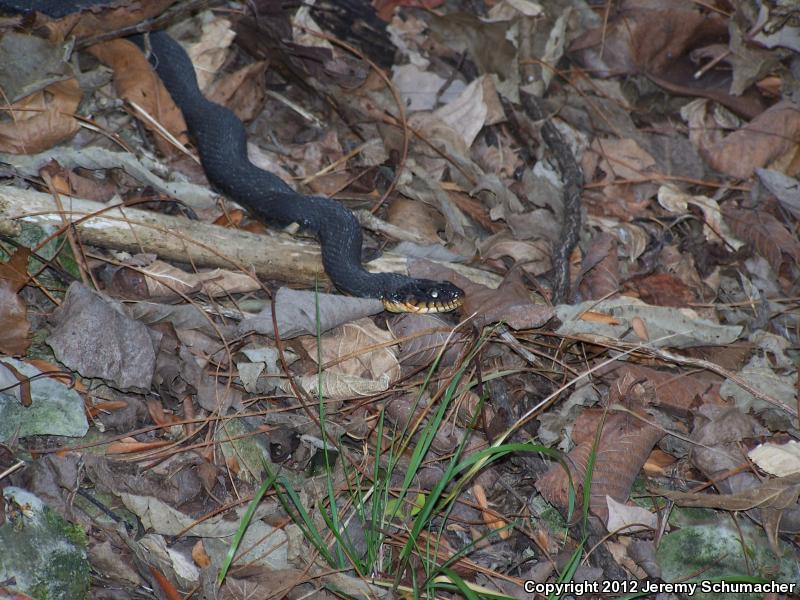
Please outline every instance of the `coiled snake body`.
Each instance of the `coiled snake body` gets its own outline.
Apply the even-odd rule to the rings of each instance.
[[[247,157],[246,134],[243,124],[230,110],[206,99],[200,91],[190,59],[180,44],[162,30],[130,38],[141,48],[150,50],[149,60],[175,102],[182,112],[190,133],[195,140],[207,178],[219,190],[245,207],[258,219],[284,225],[295,223],[317,235],[321,244],[324,269],[338,289],[355,296],[381,299],[387,310],[394,312],[443,312],[455,309],[463,303],[463,291],[449,282],[439,282],[391,273],[370,273],[361,264],[362,232],[355,216],[338,202],[324,197],[300,195],[277,176],[253,165]],[[0,9],[15,13],[41,12],[49,16],[58,18],[92,5],[102,4],[103,0],[0,0]]]

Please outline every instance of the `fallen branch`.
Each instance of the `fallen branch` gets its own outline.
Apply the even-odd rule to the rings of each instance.
[[[270,233],[262,235],[148,211],[63,196],[61,200],[66,215],[83,242],[95,246],[136,253],[153,253],[163,259],[191,264],[197,267],[252,269],[261,277],[299,284],[313,284],[316,279],[328,285],[329,281],[323,271],[318,244],[297,239],[283,233]],[[62,228],[63,222],[55,201],[49,194],[9,187],[0,187],[0,233],[9,236],[19,236],[22,222]],[[408,273],[408,258],[386,253],[366,266],[369,270]],[[447,263],[448,267],[476,282],[495,288],[499,282],[498,276],[466,266]]]

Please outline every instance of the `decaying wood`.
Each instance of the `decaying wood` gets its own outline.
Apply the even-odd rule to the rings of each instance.
[[[68,218],[85,244],[134,253],[153,253],[166,260],[191,264],[198,268],[208,267],[253,269],[260,277],[297,284],[330,283],[322,268],[319,245],[312,241],[299,240],[283,233],[256,234],[148,211],[63,196],[61,201]],[[22,222],[60,227],[64,222],[51,195],[30,190],[23,190],[10,187],[0,187],[0,233],[10,236],[19,235]],[[368,264],[368,270],[407,273],[408,258],[387,253]],[[493,274],[461,265],[447,265],[475,282],[494,287],[498,286],[499,278]]]

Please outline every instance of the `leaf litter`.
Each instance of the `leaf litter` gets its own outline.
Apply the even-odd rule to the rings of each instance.
[[[162,13],[170,1],[140,7],[112,0],[58,20],[37,16],[39,37],[0,22],[2,113],[0,117],[0,353],[0,481],[7,503],[5,529],[25,517],[30,493],[84,533],[70,543],[94,597],[115,586],[130,597],[302,597],[391,597],[392,589],[422,597],[524,597],[523,582],[709,579],[734,576],[787,583],[799,580],[798,427],[798,194],[797,9],[786,3],[621,2],[606,8],[583,2],[323,2],[294,11],[265,1],[181,15],[171,32],[189,49],[207,94],[247,121],[251,158],[300,191],[334,196],[360,215],[374,268],[450,280],[467,291],[466,305],[457,315],[386,315],[378,302],[333,294],[313,243],[270,232],[208,188],[176,106],[135,48],[112,33]],[[554,250],[560,241],[564,182],[537,122],[518,104],[522,92],[544,95],[545,118],[556,126],[581,165],[583,228],[571,260],[572,294],[567,304],[550,305]],[[33,574],[0,559],[0,580],[29,592]],[[253,497],[260,500],[238,545],[230,546]],[[68,32],[78,44],[68,63],[60,45]],[[218,581],[227,552],[235,551],[232,568]],[[576,549],[587,564],[565,568]]]

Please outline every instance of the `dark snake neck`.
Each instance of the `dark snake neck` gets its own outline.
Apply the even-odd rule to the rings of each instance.
[[[248,158],[245,128],[240,120],[228,109],[206,99],[200,91],[191,61],[179,43],[162,31],[149,34],[150,59],[157,73],[180,109],[197,146],[207,178],[218,190],[244,206],[258,219],[284,226],[295,223],[315,234],[321,242],[323,267],[340,290],[356,296],[381,298],[386,291],[411,283],[413,279],[397,274],[368,272],[361,264],[362,235],[360,226],[353,214],[336,201],[316,196],[301,196],[278,177],[253,165]],[[146,45],[144,36],[134,36],[131,40],[144,49]]]

